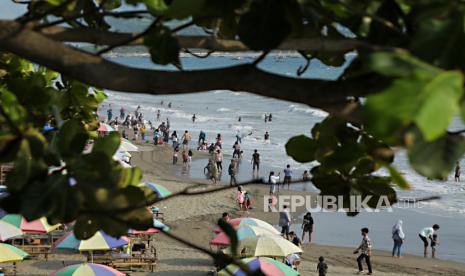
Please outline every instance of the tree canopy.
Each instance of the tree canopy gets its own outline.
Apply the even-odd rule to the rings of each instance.
[[[425,177],[444,179],[465,151],[465,141],[460,131],[449,131],[453,117],[459,115],[465,120],[465,107],[463,89],[465,62],[465,2],[457,0],[73,0],[12,1],[27,6],[27,12],[14,20],[0,20],[0,162],[14,162],[15,169],[7,178],[7,186],[11,195],[0,203],[7,211],[22,213],[28,220],[46,216],[52,223],[76,221],[76,235],[81,238],[89,237],[99,229],[113,235],[122,235],[128,228],[143,229],[152,222],[143,205],[158,199],[147,198],[137,186],[142,176],[138,168],[124,168],[111,158],[119,145],[119,137],[113,134],[99,139],[94,134],[99,122],[95,116],[98,106],[106,97],[102,89],[157,95],[200,92],[218,89],[247,92],[301,103],[330,112],[328,118],[314,126],[311,132],[291,139],[286,146],[287,153],[299,162],[319,161],[312,171],[314,184],[323,194],[342,195],[387,195],[392,203],[398,201],[392,183],[406,190],[410,185],[392,165],[395,155],[393,147],[405,147],[412,168]],[[217,69],[183,70],[180,53],[200,51],[207,55],[213,52],[238,52],[253,51],[261,53],[255,62]],[[112,62],[105,53],[122,47],[145,46],[155,64],[173,64],[178,71],[139,69]],[[297,52],[308,65],[296,69],[296,76],[283,76],[263,71],[256,66],[273,50]],[[303,70],[311,70],[310,60],[317,59],[330,66],[341,66],[345,61],[346,53],[357,53],[352,62],[336,81],[299,78]],[[108,19],[135,20],[141,17],[149,18],[151,23],[142,33],[118,33]],[[179,32],[192,26],[201,27],[205,35],[187,36]],[[95,145],[91,153],[83,154],[84,147],[89,138],[95,138]],[[78,49],[79,42],[97,46],[91,50]],[[379,176],[376,172],[383,167],[389,172],[389,176]],[[45,123],[50,123],[54,130],[44,131]],[[58,168],[49,173],[50,166]]]

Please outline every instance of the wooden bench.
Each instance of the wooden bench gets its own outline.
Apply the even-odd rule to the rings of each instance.
[[[108,265],[116,269],[122,271],[139,271],[141,268],[141,271],[145,271],[146,268],[149,272],[153,272],[155,268],[156,264],[156,260],[151,258],[125,258],[123,259],[115,259]]]
[[[49,245],[17,245],[18,248],[24,251],[29,254],[30,257],[34,259],[38,259],[43,255],[46,261],[48,261],[48,257],[51,253],[51,246]]]

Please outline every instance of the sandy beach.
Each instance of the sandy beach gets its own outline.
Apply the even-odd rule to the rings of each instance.
[[[210,248],[209,241],[213,236],[212,230],[216,222],[223,212],[228,212],[234,217],[238,217],[237,208],[234,200],[235,190],[231,189],[215,193],[192,196],[179,196],[159,203],[158,207],[164,212],[166,224],[171,227],[171,233],[175,234],[205,248]],[[194,185],[202,185],[197,189],[210,189],[223,184],[212,185],[208,180],[190,180],[185,177],[176,176],[175,172],[181,165],[172,166],[172,149],[168,146],[140,145],[140,152],[133,153],[131,163],[143,170],[145,180],[156,182],[175,192]],[[154,273],[135,273],[131,275],[207,275],[213,268],[212,260],[206,255],[170,239],[159,232],[155,237],[159,261]],[[377,250],[375,242],[372,260],[375,275],[465,275],[465,264],[456,262],[437,259],[433,260],[405,254],[402,259],[393,259],[389,252]],[[328,275],[354,275],[357,271],[355,257],[352,253],[353,248],[320,245],[304,243],[303,249],[302,262],[299,268],[300,275],[316,275],[316,264],[319,256],[325,256],[329,267]],[[66,265],[82,262],[84,258],[78,254],[72,255],[54,254],[47,262],[43,260],[28,260],[18,264],[18,275],[46,275]],[[246,187],[253,195],[255,209],[243,215],[262,219],[275,226],[278,221],[278,213],[263,213],[263,195],[269,192],[265,185],[251,185]],[[306,192],[291,191],[285,191],[280,194],[310,194]],[[195,152],[194,158],[206,158],[208,154]],[[292,214],[296,219],[295,223],[299,224],[298,214]],[[359,240],[353,240],[354,247],[358,245]],[[304,211],[299,209],[297,213]]]

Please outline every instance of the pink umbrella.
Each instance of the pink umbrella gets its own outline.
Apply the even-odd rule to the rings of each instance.
[[[224,232],[220,232],[218,235],[213,238],[210,242],[211,245],[220,246],[229,246],[230,244],[230,240],[228,236]]]
[[[135,234],[133,235],[142,234],[150,234],[157,233],[161,232],[157,229],[153,228],[150,228],[146,230],[135,230],[131,229],[127,232],[130,234]]]
[[[115,131],[111,126],[105,123],[101,123],[100,121],[99,126],[100,127],[96,130],[99,132],[110,132]]]

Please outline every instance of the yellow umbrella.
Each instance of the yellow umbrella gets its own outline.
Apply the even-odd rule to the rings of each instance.
[[[2,243],[0,243],[0,263],[7,262],[12,262],[21,261],[26,257],[29,255],[25,252],[15,247],[8,244]]]
[[[251,257],[255,256],[270,257],[286,257],[294,253],[301,253],[302,251],[299,247],[295,245],[291,242],[281,237],[269,236],[259,236],[242,239],[244,240],[239,241],[238,248],[238,253],[243,257]],[[224,250],[224,254],[232,254],[231,250],[232,249],[228,248]]]

